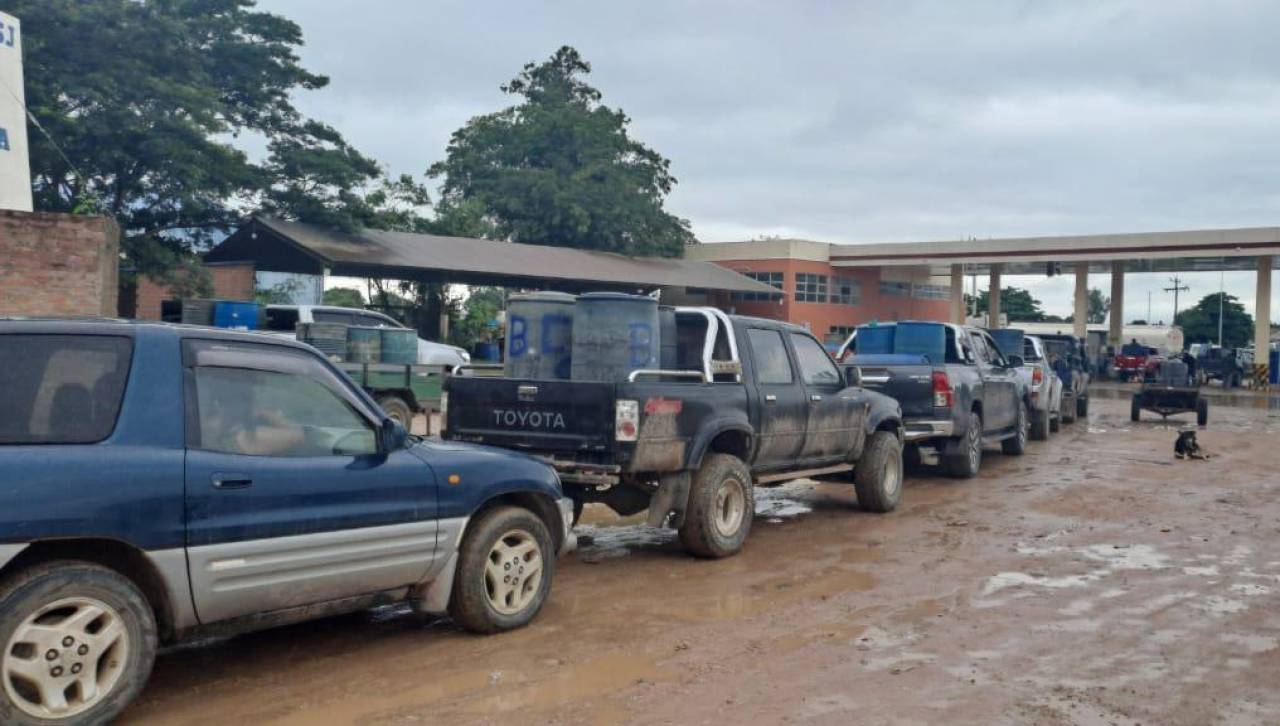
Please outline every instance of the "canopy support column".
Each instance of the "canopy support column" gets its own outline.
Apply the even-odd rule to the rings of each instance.
[[[1116,260],[1111,263],[1111,288],[1110,311],[1110,322],[1108,334],[1108,344],[1118,348],[1122,343],[1124,319],[1124,285],[1125,265],[1123,260]]]
[[[1075,286],[1074,295],[1073,334],[1079,338],[1085,338],[1087,330],[1089,294],[1088,289],[1088,272],[1089,266],[1088,262],[1077,262],[1075,266]]]
[[[1002,264],[993,262],[990,266],[990,274],[988,308],[988,328],[995,329],[1001,327],[1000,317],[1001,313],[1001,293],[1002,285],[1001,280]]]
[[[964,293],[964,266],[960,264],[952,264],[950,272],[950,322],[954,324],[964,324],[966,316]]]
[[[1271,255],[1257,257],[1257,284],[1255,298],[1255,362],[1254,370],[1255,380],[1261,385],[1266,385],[1269,380],[1271,303],[1271,283],[1273,260]]]

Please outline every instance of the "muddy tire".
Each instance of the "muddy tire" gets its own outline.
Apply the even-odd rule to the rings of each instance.
[[[547,525],[535,514],[525,508],[506,506],[489,509],[470,525],[461,545],[449,610],[454,621],[471,632],[486,634],[519,628],[529,623],[538,613],[548,597],[554,575],[556,551]]]
[[[377,402],[387,416],[399,423],[407,430],[411,428],[413,417],[413,412],[408,403],[399,397],[395,396],[385,396],[377,399]]]
[[[113,719],[141,692],[150,674],[157,649],[157,630],[153,610],[143,594],[130,580],[108,568],[82,561],[54,561],[14,574],[0,588],[0,723],[9,725],[105,723]]]
[[[1196,407],[1197,423],[1200,426],[1205,426],[1208,422],[1208,415],[1209,411],[1208,400],[1202,397],[1197,399]]]
[[[753,482],[749,469],[739,458],[726,454],[715,453],[706,455],[700,468],[693,477],[684,521],[679,530],[679,537],[687,552],[695,556],[705,558],[723,558],[737,553],[742,547],[749,533],[754,512]]]
[[[1017,456],[1024,454],[1027,446],[1029,430],[1028,411],[1025,402],[1021,402],[1018,406],[1014,436],[1004,439],[1001,443],[1002,452],[1006,455]]]
[[[1048,407],[1039,411],[1032,411],[1031,425],[1030,430],[1030,439],[1038,441],[1043,441],[1048,439],[1052,424],[1053,417]]]
[[[904,466],[902,444],[895,433],[887,431],[875,431],[867,442],[863,452],[854,469],[854,481],[859,507],[867,511],[885,513],[895,509],[901,498]]]
[[[951,477],[966,479],[975,477],[980,469],[982,454],[983,426],[980,414],[975,411],[969,414],[964,432],[960,438],[950,442],[945,460],[946,468]]]
[[[1051,433],[1056,433],[1060,431],[1061,427],[1061,412],[1056,416],[1051,417],[1049,425],[1049,429]]]
[[[1076,398],[1076,410],[1077,418],[1083,419],[1087,418],[1089,398],[1086,396],[1081,396]]]
[[[1131,422],[1139,422],[1141,415],[1141,400],[1139,394],[1133,394],[1131,401]]]

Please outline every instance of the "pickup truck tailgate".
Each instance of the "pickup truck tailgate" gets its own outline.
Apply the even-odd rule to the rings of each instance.
[[[921,356],[892,354],[854,355],[846,363],[860,368],[863,387],[896,399],[900,403],[904,419],[935,416],[932,375],[934,370],[933,365],[921,361]]]
[[[474,377],[450,377],[445,384],[448,398],[445,426],[448,438],[510,448],[550,453],[606,450],[613,443],[615,419],[614,404],[616,393],[614,383]]]

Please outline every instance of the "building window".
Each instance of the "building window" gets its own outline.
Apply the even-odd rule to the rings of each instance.
[[[856,279],[847,277],[835,277],[834,289],[831,296],[831,303],[854,306],[859,304],[860,300],[860,287],[859,283]]]
[[[950,287],[930,284],[916,284],[913,289],[913,297],[920,299],[950,299]]]
[[[898,297],[910,297],[910,283],[905,282],[887,281],[881,280],[879,287],[879,292],[881,296]]]
[[[828,276],[806,273],[797,273],[796,280],[795,300],[799,302],[824,303],[828,302]]]
[[[745,276],[772,286],[782,291],[784,283],[784,272],[741,272]],[[776,296],[765,293],[735,292],[731,294],[731,301],[772,301]]]
[[[857,330],[857,326],[833,326],[829,329],[828,338],[838,340],[841,344],[845,341]]]

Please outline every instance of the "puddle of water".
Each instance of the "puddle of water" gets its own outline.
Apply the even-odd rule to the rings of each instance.
[[[1261,585],[1250,583],[1232,585],[1230,589],[1234,592],[1247,597],[1265,595],[1271,593],[1271,588]]]
[[[788,491],[783,487],[762,488],[755,489],[755,515],[777,522],[806,514],[813,511],[811,505],[795,497],[794,493]]]
[[[1243,602],[1238,600],[1233,600],[1217,596],[1212,596],[1194,604],[1196,607],[1212,615],[1218,616],[1239,613],[1247,609],[1247,605]]]
[[[1261,654],[1280,648],[1280,639],[1275,637],[1252,634],[1223,633],[1218,637],[1224,642],[1243,647],[1245,651],[1251,654]]]

